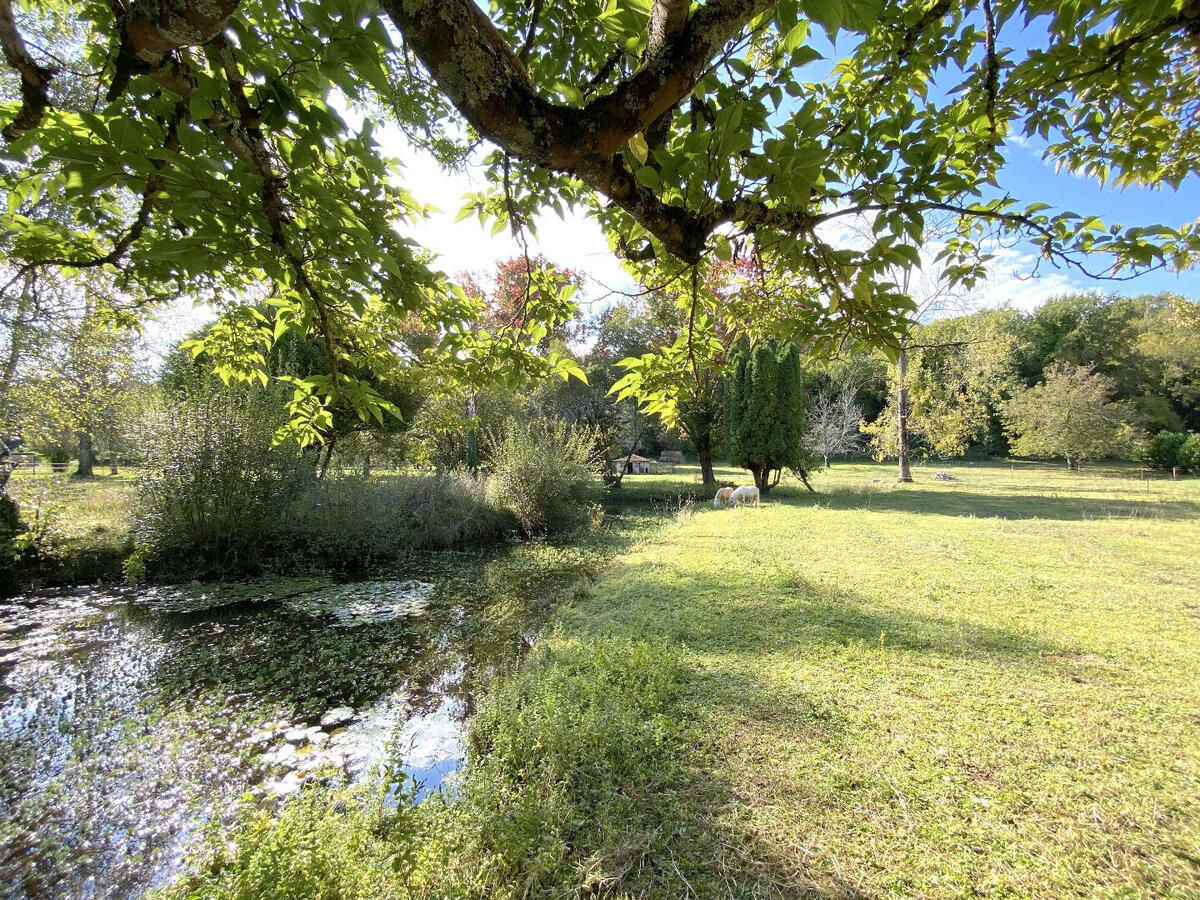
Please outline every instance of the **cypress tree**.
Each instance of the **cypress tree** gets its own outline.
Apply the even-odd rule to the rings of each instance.
[[[761,343],[748,352],[744,348],[737,351],[726,393],[726,430],[732,464],[748,469],[754,476],[755,483],[764,494],[776,483],[783,468],[793,469],[811,491],[807,478],[808,464],[803,446],[807,402],[799,353],[794,344]]]

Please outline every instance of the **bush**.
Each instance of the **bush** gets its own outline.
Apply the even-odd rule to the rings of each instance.
[[[1195,472],[1200,472],[1200,433],[1190,433],[1178,448],[1176,459],[1176,463],[1180,468]]]
[[[499,437],[494,436],[486,443],[492,471],[487,487],[487,498],[494,507],[510,512],[527,535],[571,533],[579,529],[589,518],[588,502],[596,495],[601,464],[596,449],[598,441],[594,430],[555,422],[523,423],[509,419]]]
[[[326,479],[295,501],[286,534],[286,544],[295,552],[302,552],[307,560],[336,570],[361,571],[374,565],[392,561],[410,551],[430,550],[495,541],[512,528],[511,519],[487,504],[482,480],[463,473],[435,476],[339,477]]]
[[[1177,466],[1182,465],[1179,461],[1179,451],[1188,439],[1188,434],[1181,432],[1160,431],[1147,441],[1141,453],[1142,460],[1155,468],[1168,469]]]
[[[137,542],[156,563],[189,567],[188,575],[196,574],[194,566],[221,573],[241,571],[252,568],[273,553],[291,504],[315,483],[313,460],[301,456],[294,445],[272,446],[274,431],[284,420],[283,406],[269,392],[216,391],[205,396],[178,396],[151,413],[140,440],[147,471],[139,481],[134,530]]]
[[[7,597],[16,590],[21,570],[23,528],[21,524],[18,505],[6,494],[0,484],[0,598]],[[8,473],[4,472],[3,477],[6,482]]]

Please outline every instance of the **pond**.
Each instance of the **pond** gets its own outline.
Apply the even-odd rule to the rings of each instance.
[[[578,560],[516,548],[489,559],[467,554],[438,554],[390,580],[338,584],[321,579],[273,579],[251,583],[115,590],[80,589],[8,601],[0,610],[0,889],[7,896],[130,897],[171,881],[212,829],[231,823],[241,803],[272,807],[313,779],[332,784],[379,777],[381,763],[397,764],[416,781],[418,796],[442,786],[463,760],[462,728],[476,685],[526,648],[558,589],[579,579]]]

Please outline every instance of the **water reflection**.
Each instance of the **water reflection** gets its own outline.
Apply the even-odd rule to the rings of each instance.
[[[230,822],[240,802],[272,804],[310,779],[335,781],[365,777],[392,758],[414,777],[419,797],[438,788],[463,757],[461,728],[476,684],[518,650],[548,604],[549,584],[563,573],[521,579],[519,591],[504,572],[512,561],[457,555],[435,559],[404,581],[341,584],[301,579],[165,590],[71,592],[13,602],[0,610],[0,888],[9,896],[126,897],[168,881],[208,826]]]

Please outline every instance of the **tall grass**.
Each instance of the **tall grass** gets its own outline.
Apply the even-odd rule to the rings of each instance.
[[[515,529],[511,517],[487,504],[484,479],[464,473],[449,473],[437,475],[397,475],[382,477],[347,476],[327,478],[293,502],[281,538],[295,564],[347,571],[362,571],[395,561],[409,552],[491,543]]]
[[[595,435],[560,424],[510,422],[491,442],[491,474],[446,473],[435,475],[344,476],[318,478],[313,454],[302,453],[292,444],[275,445],[272,438],[286,415],[271,392],[231,392],[180,397],[162,405],[149,419],[142,444],[147,469],[139,481],[135,528],[138,547],[135,569],[160,580],[201,575],[236,575],[267,569],[361,572],[395,562],[411,552],[490,543],[519,532],[531,536],[570,534],[589,522],[596,481]]]

